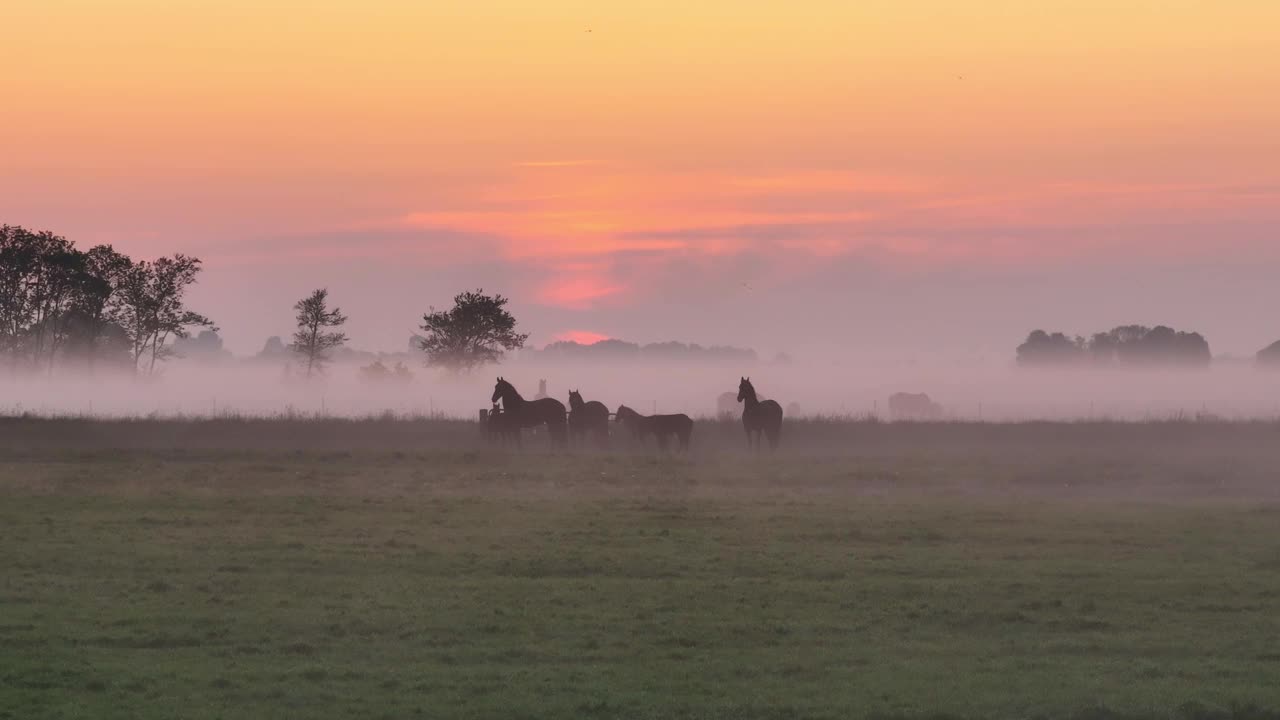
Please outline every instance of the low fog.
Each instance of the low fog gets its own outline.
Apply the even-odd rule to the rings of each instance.
[[[941,406],[941,419],[1000,421],[1047,419],[1271,419],[1280,417],[1280,375],[1244,362],[1217,362],[1205,369],[1035,369],[1018,367],[1011,361],[948,361],[884,363],[798,358],[787,361],[673,363],[538,361],[513,358],[462,376],[406,362],[411,378],[370,380],[359,362],[333,363],[321,377],[305,380],[286,371],[285,364],[232,359],[216,365],[174,358],[153,377],[56,369],[52,375],[0,374],[0,410],[7,414],[113,416],[311,415],[362,416],[386,413],[474,418],[489,403],[496,376],[508,378],[528,400],[537,394],[540,380],[546,380],[548,394],[567,403],[568,390],[579,389],[587,400],[600,400],[614,410],[622,402],[644,413],[686,413],[696,417],[716,415],[719,394],[736,393],[739,376],[749,376],[762,396],[779,401],[790,415],[876,417],[890,421],[887,398],[897,392],[924,393]]]

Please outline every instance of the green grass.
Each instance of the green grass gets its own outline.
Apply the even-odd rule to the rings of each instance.
[[[1145,449],[1042,459],[975,442],[968,450],[758,460],[737,456],[660,459],[642,455],[563,457],[438,451],[402,452],[47,451],[0,454],[0,718],[165,718],[330,717],[595,718],[1108,717],[1210,716],[1212,710],[1280,709],[1280,511],[1262,465],[1228,466],[1209,449],[1174,466],[1152,462]]]

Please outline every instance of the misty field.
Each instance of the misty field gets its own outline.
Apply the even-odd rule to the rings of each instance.
[[[793,423],[777,457],[751,458],[734,423],[702,423],[690,457],[659,457],[635,449],[556,456],[531,437],[523,454],[482,446],[472,423],[418,420],[52,420],[0,418],[0,718],[460,717],[465,718],[1280,717],[1280,425],[1269,423],[886,424],[845,422]]]

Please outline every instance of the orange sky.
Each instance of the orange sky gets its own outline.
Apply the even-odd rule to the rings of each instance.
[[[609,313],[653,301],[692,268],[713,268],[752,257],[752,291],[804,283],[840,262],[868,263],[899,274],[961,269],[1043,272],[1080,263],[1193,263],[1230,254],[1251,263],[1280,261],[1280,53],[1274,49],[1280,6],[1275,0],[996,0],[595,1],[245,0],[43,0],[6,8],[0,56],[0,221],[57,230],[85,244],[107,240],[141,256],[183,250],[206,258],[208,301],[229,304],[223,326],[254,344],[268,324],[233,302],[268,274],[296,295],[315,284],[341,285],[357,260],[377,285],[377,268],[422,267],[447,279],[449,267],[484,266],[518,301],[550,313],[540,339],[567,332],[617,334],[631,327]],[[413,293],[417,304],[444,303],[458,287]],[[369,338],[399,338],[417,309]],[[383,290],[352,283],[351,295]]]

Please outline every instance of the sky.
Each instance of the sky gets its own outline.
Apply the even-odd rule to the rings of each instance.
[[[1280,54],[1274,49],[1280,6],[1275,0],[986,0],[701,0],[484,0],[425,2],[417,0],[16,0],[0,11],[6,34],[0,46],[0,222],[53,230],[85,246],[108,242],[140,259],[184,251],[206,263],[191,305],[217,321],[230,348],[245,354],[292,327],[291,303],[322,285],[348,314],[354,346],[400,350],[428,307],[446,307],[455,293],[477,287],[503,293],[533,342],[609,337],[747,345],[763,352],[1006,356],[1033,327],[1084,334],[1124,323],[1163,324],[1204,332],[1217,352],[1249,354],[1280,337]]]

